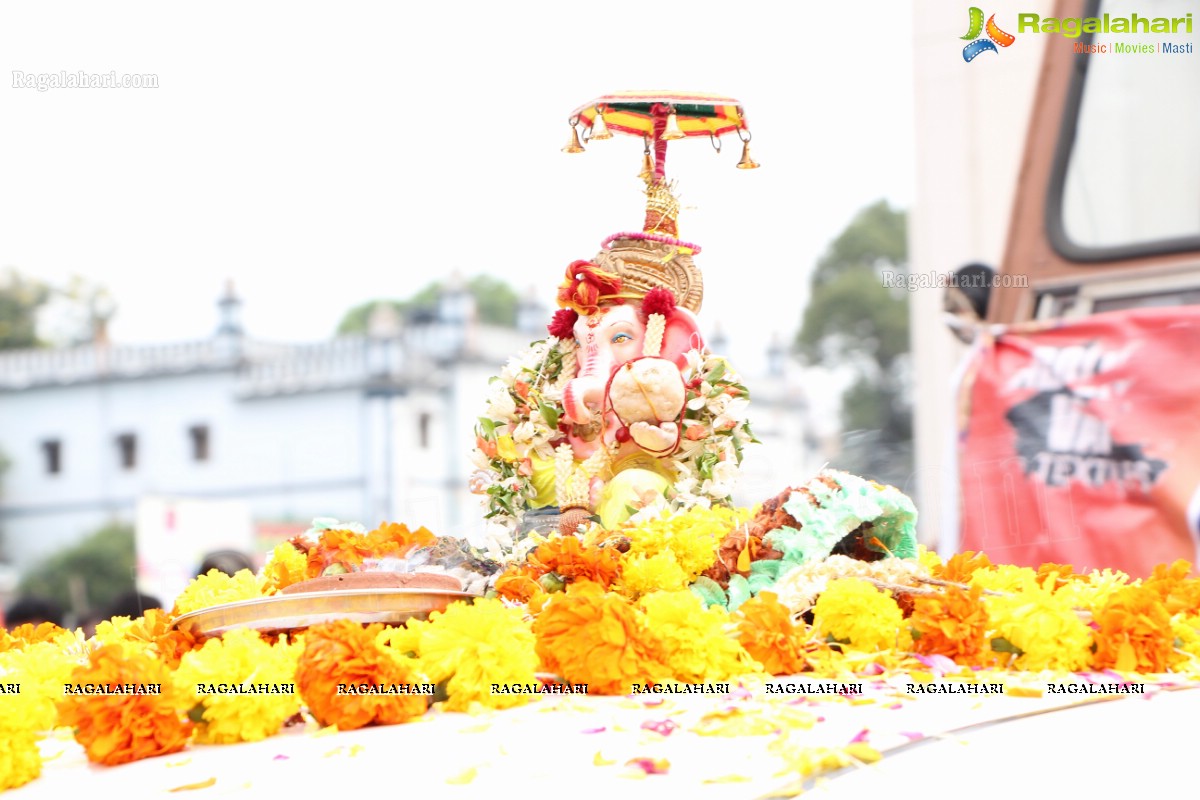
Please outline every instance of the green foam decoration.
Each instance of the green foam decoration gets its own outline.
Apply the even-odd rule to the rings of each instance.
[[[716,605],[723,607],[727,606],[728,599],[724,590],[717,582],[706,576],[701,576],[688,588],[703,601],[706,608]]]

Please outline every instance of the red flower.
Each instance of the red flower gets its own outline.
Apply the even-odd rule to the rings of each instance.
[[[567,268],[564,282],[560,285],[557,295],[557,299],[560,306],[572,308],[584,315],[594,314],[602,300],[616,300],[623,284],[619,276],[602,270],[599,266],[587,261],[576,260]]]
[[[550,335],[560,339],[571,339],[573,336],[573,330],[578,318],[578,313],[574,310],[570,308],[562,308],[555,312],[551,322],[547,327],[548,331]]]

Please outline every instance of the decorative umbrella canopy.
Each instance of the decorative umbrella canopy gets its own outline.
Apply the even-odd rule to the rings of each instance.
[[[587,128],[593,128],[597,114],[601,114],[608,129],[626,134],[645,137],[654,136],[656,116],[654,106],[665,106],[675,112],[678,129],[686,136],[719,136],[745,128],[744,112],[739,102],[732,98],[706,94],[656,91],[632,91],[602,96],[576,109],[571,115]]]
[[[676,248],[670,252],[700,252],[695,245],[678,240],[677,216],[680,207],[665,172],[668,141],[697,137],[708,137],[715,149],[720,153],[722,135],[735,133],[743,143],[742,157],[737,165],[741,170],[758,168],[749,153],[750,134],[741,103],[735,99],[712,94],[660,91],[628,91],[601,96],[575,109],[568,119],[572,135],[563,151],[569,153],[584,153],[583,142],[613,138],[613,131],[642,138],[644,143],[643,167],[639,176],[646,181],[646,215],[642,233],[617,234],[605,240],[603,247],[608,250],[621,241],[653,241]]]
[[[621,91],[597,98],[575,109],[570,115],[571,137],[563,152],[572,153],[585,152],[578,129],[582,128],[583,142],[612,138],[612,131],[643,138],[646,147],[642,176],[651,182],[665,182],[666,141],[693,137],[708,137],[716,150],[721,151],[720,136],[735,132],[743,143],[742,159],[737,166],[742,169],[751,169],[759,167],[750,157],[748,144],[751,138],[742,106],[736,99],[713,94],[663,91]]]

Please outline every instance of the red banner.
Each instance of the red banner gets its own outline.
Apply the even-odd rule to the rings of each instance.
[[[1149,575],[1155,565],[1181,558],[1197,563],[1200,519],[1200,309],[1195,306],[1113,312],[1073,321],[1011,327],[981,348],[963,389],[967,412],[959,449],[959,476],[962,494],[960,549],[985,552],[993,561],[1035,566],[1045,562],[1070,563],[1078,570],[1114,568],[1138,577]]]

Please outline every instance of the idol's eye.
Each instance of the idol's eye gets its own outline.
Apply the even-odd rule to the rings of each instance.
[[[621,344],[632,340],[633,339],[632,335],[626,332],[618,332],[611,338],[611,343],[616,344]]]

